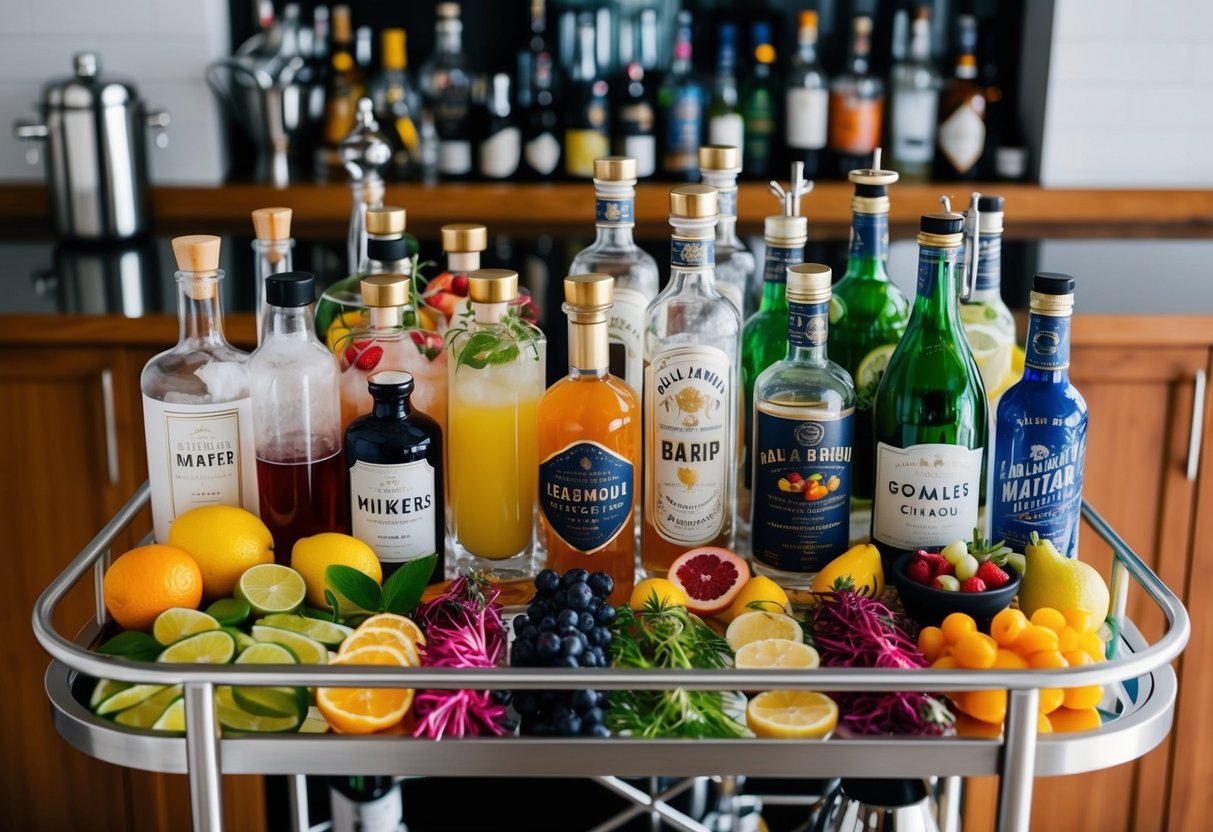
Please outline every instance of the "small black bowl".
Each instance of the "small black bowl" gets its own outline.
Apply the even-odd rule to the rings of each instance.
[[[922,626],[938,626],[946,616],[954,612],[966,613],[974,619],[979,630],[986,632],[993,617],[1000,611],[1008,607],[1019,589],[1021,578],[1013,568],[1003,568],[1011,579],[1001,587],[980,592],[953,592],[918,583],[908,576],[906,569],[913,555],[909,553],[897,559],[893,565],[892,576],[906,614]]]

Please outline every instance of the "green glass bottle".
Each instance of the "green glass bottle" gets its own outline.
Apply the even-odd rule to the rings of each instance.
[[[872,515],[872,539],[882,553],[886,575],[896,557],[919,548],[938,547],[970,537],[977,523],[987,434],[987,403],[981,376],[964,333],[958,309],[957,261],[963,242],[964,216],[951,212],[925,215],[920,222],[917,295],[905,334],[889,359],[874,400],[875,488]]]
[[[881,151],[877,149],[871,169],[851,170],[849,179],[855,186],[850,248],[845,275],[835,286],[831,305],[829,345],[830,356],[854,378],[857,397],[852,497],[859,500],[871,500],[873,495],[872,422],[872,402],[885,367],[907,325],[909,304],[904,294],[890,281],[886,268],[888,253],[888,186],[898,180],[897,172],[879,169]]]

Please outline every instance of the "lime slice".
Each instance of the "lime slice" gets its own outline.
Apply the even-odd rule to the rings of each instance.
[[[300,663],[296,654],[287,646],[273,642],[252,640],[252,645],[242,652],[235,662],[237,664],[282,664],[287,665]]]
[[[971,324],[976,323],[983,324],[987,322],[995,320],[998,316],[997,310],[985,303],[977,302],[979,303],[962,303],[960,306],[960,317],[962,322],[966,328]]]
[[[235,642],[237,654],[241,653],[245,650],[257,643],[250,635],[234,627],[225,626],[220,629],[231,636]]]
[[[214,602],[206,608],[206,613],[217,619],[222,627],[238,627],[247,620],[251,612],[251,608],[247,602],[239,598],[223,598]]]
[[[872,350],[863,358],[857,368],[855,379],[856,391],[866,392],[868,396],[873,396],[881,378],[895,349],[895,344],[886,344]]]
[[[206,613],[187,608],[171,608],[158,615],[153,625],[153,635],[160,644],[167,646],[189,636],[220,628],[220,622]]]
[[[296,730],[301,723],[301,719],[294,717],[271,717],[254,715],[246,711],[236,702],[231,686],[218,686],[215,692],[216,714],[221,726],[233,730],[251,732],[284,732]]]
[[[163,689],[134,707],[129,708],[119,713],[115,719],[117,723],[130,727],[141,728],[151,728],[161,717],[173,702],[182,696],[183,686],[175,685]]]
[[[90,709],[95,711],[101,703],[115,694],[131,687],[131,683],[103,679],[98,681],[91,694],[89,704]]]
[[[294,717],[301,721],[305,718],[308,706],[308,696],[306,687],[279,686],[275,687],[255,687],[239,686],[233,688],[233,696],[236,703],[249,713],[260,716],[281,717]],[[243,653],[236,659],[236,664],[296,664],[297,660],[293,652],[285,646],[270,642],[258,642]]]
[[[310,637],[330,648],[338,647],[354,632],[352,628],[328,621],[321,621],[301,615],[277,614],[271,614],[261,619],[258,623],[264,625],[301,633]]]
[[[828,321],[831,325],[835,324],[845,316],[846,312],[846,305],[836,296],[831,296],[828,309]]]
[[[295,654],[300,662],[306,664],[328,664],[328,651],[321,643],[301,633],[263,625],[254,625],[252,629],[252,636],[256,641],[276,643],[290,648]]]
[[[236,652],[235,641],[231,635],[221,630],[214,630],[193,635],[174,644],[164,650],[157,658],[157,662],[170,663],[224,664],[231,661]]]
[[[307,716],[299,729],[299,733],[329,733],[330,727],[327,721],[316,706],[310,706],[308,710]]]
[[[152,730],[183,733],[185,729],[185,702],[183,697],[173,701],[152,726]]]
[[[306,585],[302,576],[293,569],[279,564],[266,563],[251,567],[242,574],[235,588],[236,597],[247,601],[255,614],[263,616],[274,613],[292,613],[303,604],[306,594]]]
[[[141,684],[129,686],[120,691],[112,694],[95,706],[95,710],[98,715],[104,716],[116,713],[139,704],[167,687],[163,685]]]

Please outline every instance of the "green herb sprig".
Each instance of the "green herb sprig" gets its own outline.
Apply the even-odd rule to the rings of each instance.
[[[540,353],[536,327],[519,316],[514,308],[508,308],[501,320],[501,328],[492,330],[480,330],[472,328],[474,312],[470,303],[460,315],[460,326],[450,326],[445,335],[446,348],[449,349],[460,335],[469,334],[468,338],[456,349],[456,370],[465,365],[475,369],[482,369],[491,365],[507,364],[517,359],[524,349],[529,350],[532,360],[540,361]]]

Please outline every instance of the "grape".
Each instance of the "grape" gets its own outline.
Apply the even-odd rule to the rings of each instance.
[[[612,638],[611,631],[605,627],[597,627],[589,633],[589,638],[590,644],[596,647],[604,648],[610,645]]]
[[[585,645],[578,638],[571,636],[567,636],[561,639],[560,648],[560,652],[561,656],[567,656],[575,658],[581,655],[585,649]]]
[[[577,626],[578,630],[584,633],[588,633],[593,630],[596,625],[596,621],[595,614],[587,611],[579,614]]]
[[[575,668],[579,667],[579,658],[567,655],[559,655],[553,659],[550,666],[556,668]]]
[[[536,696],[531,692],[527,691],[523,691],[514,696],[513,705],[518,714],[524,717],[530,716],[536,714],[539,709],[539,702]]]
[[[955,541],[945,546],[940,552],[946,560],[955,566],[962,557],[968,554],[968,549],[965,541]]]
[[[580,617],[579,612],[567,608],[560,611],[556,616],[557,628],[562,629],[568,628],[574,630],[578,628]]]
[[[557,628],[556,618],[551,615],[546,615],[539,621],[539,629],[543,632],[554,632]]]
[[[552,594],[558,589],[561,584],[561,580],[559,575],[555,570],[545,569],[537,574],[534,582],[536,588],[539,593],[546,595]]]
[[[531,626],[531,618],[526,614],[521,614],[514,618],[513,625],[514,631],[516,635],[520,635]]]
[[[583,711],[581,715],[583,725],[587,726],[602,725],[605,721],[605,713],[599,708],[595,706]]]
[[[976,575],[980,565],[976,558],[966,553],[954,563],[955,568],[956,578],[961,581],[974,577]]]
[[[597,624],[603,626],[608,626],[616,619],[617,615],[615,608],[608,604],[604,604],[595,614],[595,619]]]
[[[603,738],[610,737],[610,730],[604,725],[599,724],[591,726],[588,732],[589,736],[597,738]]]
[[[597,703],[597,692],[589,689],[579,689],[570,692],[570,704],[577,713],[583,714],[591,708],[595,707]]]
[[[574,714],[570,713],[558,719],[553,719],[553,726],[556,732],[562,735],[569,736],[576,736],[581,732],[582,726],[582,720]]]

